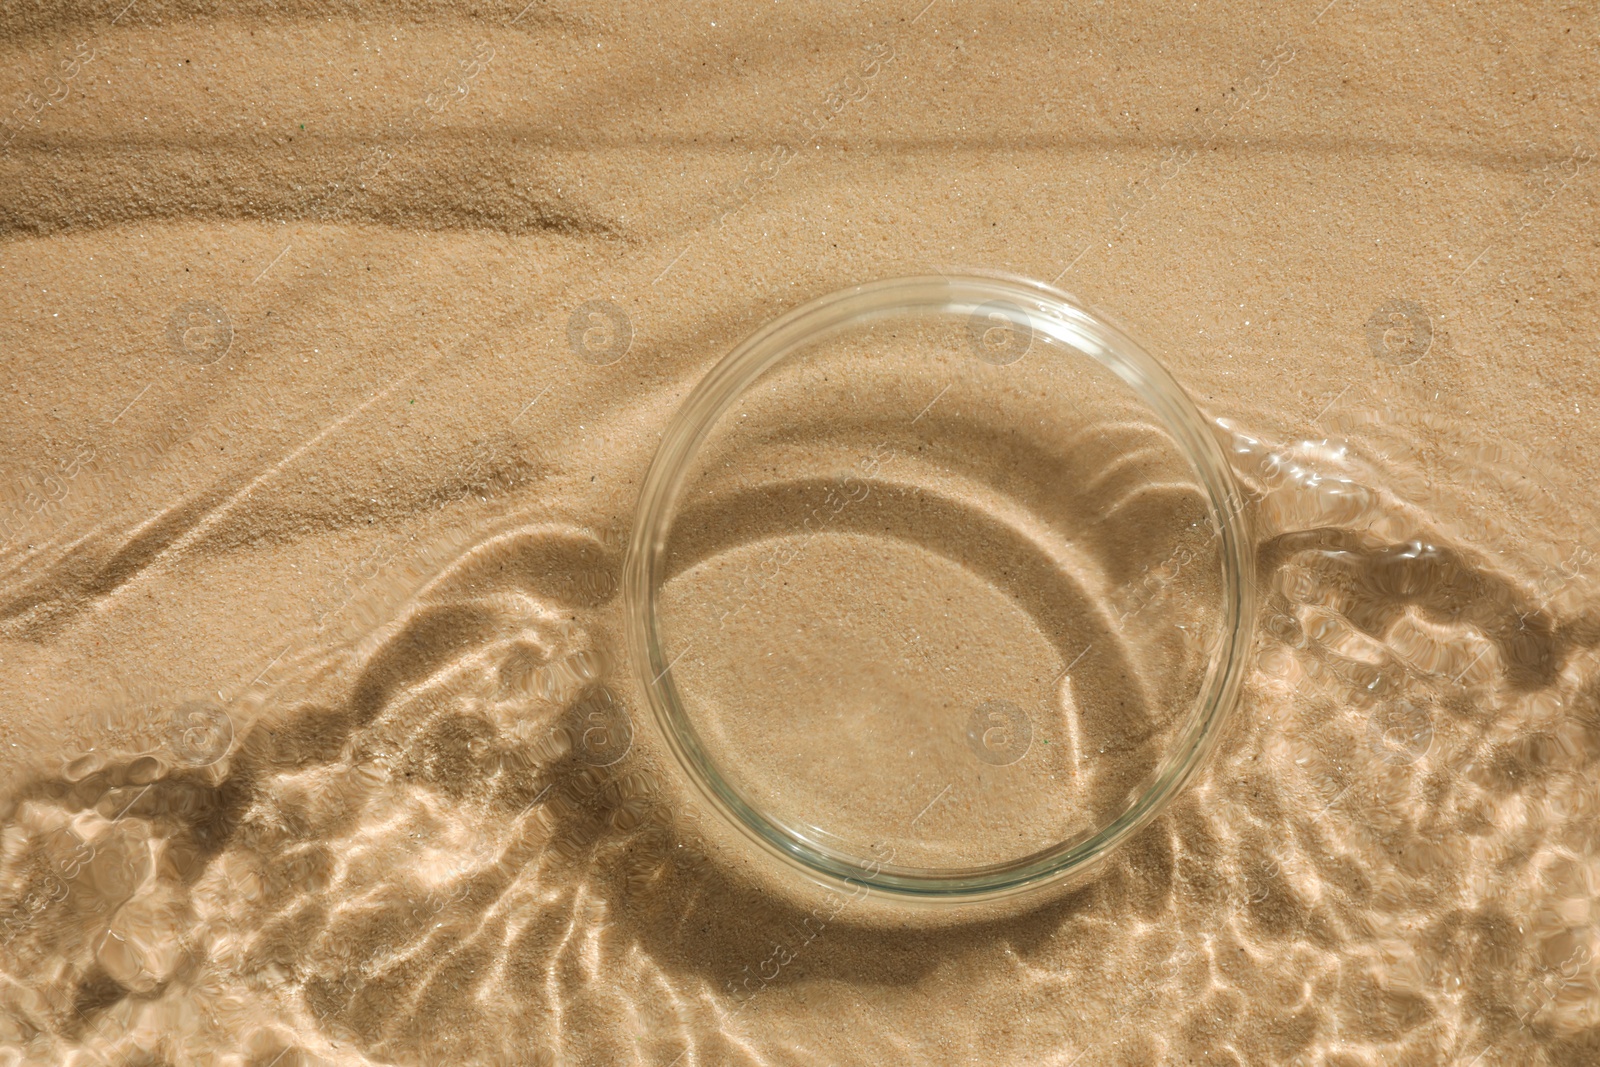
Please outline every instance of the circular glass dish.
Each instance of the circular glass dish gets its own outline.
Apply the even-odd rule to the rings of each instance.
[[[1251,560],[1240,495],[1218,440],[1174,380],[1129,338],[1060,291],[1036,282],[1000,276],[925,276],[874,282],[827,295],[766,324],[733,350],[692,390],[667,429],[642,486],[624,577],[630,652],[663,739],[700,793],[758,849],[822,883],[906,899],[957,902],[1007,896],[1082,872],[1153,817],[1197,770],[1237,697],[1252,626]]]

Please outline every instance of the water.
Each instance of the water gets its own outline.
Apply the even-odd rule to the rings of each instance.
[[[1253,501],[1262,609],[1254,665],[1241,710],[1200,781],[1086,887],[1004,922],[916,933],[838,908],[808,911],[755,885],[709,850],[631,714],[614,581],[622,546],[605,531],[528,521],[365,587],[341,626],[322,626],[265,681],[236,699],[184,704],[152,692],[109,703],[98,745],[37,769],[6,806],[0,870],[0,1063],[191,1064],[948,1062],[974,1018],[984,1019],[987,1063],[1020,1062],[1027,1044],[1048,1033],[1061,1063],[1577,1063],[1592,1055],[1600,1025],[1600,681],[1593,545],[1587,503],[1501,448],[1447,444],[1468,434],[1348,402],[1326,439],[1273,438],[1264,419],[1217,420]],[[1004,770],[1014,735],[981,740],[1008,715],[1000,702],[980,724],[976,775]],[[961,716],[950,753],[964,752],[969,716]],[[993,701],[1020,703],[997,676]],[[1035,728],[1026,754],[1055,739]]]

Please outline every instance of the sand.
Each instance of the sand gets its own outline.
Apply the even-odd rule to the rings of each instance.
[[[1600,616],[1596,612],[1595,130],[1598,15],[1584,6],[1384,8],[1358,4],[722,6],[222,4],[138,0],[132,5],[8,4],[0,76],[0,382],[0,1063],[289,1064],[1588,1064],[1600,1059]],[[719,357],[758,324],[805,300],[869,278],[970,267],[1053,280],[1135,332],[1212,419],[1250,493],[1262,608],[1251,676],[1229,731],[1197,783],[1090,881],[1006,916],[932,923],[789,892],[723,846],[639,711],[616,584],[639,482],[674,408]],[[959,587],[975,618],[1007,619],[1019,670],[1053,671],[1056,645],[958,526],[910,511],[898,564],[909,588]],[[838,445],[900,412],[885,395],[813,420],[814,439]],[[982,531],[1027,494],[993,485],[943,494]],[[850,608],[836,571],[796,569],[806,604]],[[950,665],[932,625],[923,678]],[[947,574],[951,539],[973,562]]]

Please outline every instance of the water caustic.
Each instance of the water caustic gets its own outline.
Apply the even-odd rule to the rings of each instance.
[[[1252,495],[1263,612],[1245,703],[1200,781],[1080,889],[1016,918],[920,933],[857,914],[846,899],[806,909],[761,890],[707,846],[619,666],[618,547],[585,531],[531,521],[466,548],[355,644],[312,649],[273,687],[222,707],[137,693],[107,736],[76,740],[7,794],[0,871],[0,1064],[298,1064],[941,1063],[986,1018],[984,1062],[1022,1062],[1039,1026],[1068,1063],[1591,1064],[1600,1038],[1600,635],[1581,515],[1534,528],[1497,487],[1518,485],[1511,463],[1488,459],[1458,500],[1405,452],[1363,449],[1402,430],[1352,423],[1349,442],[1280,440],[1232,423],[1218,427]],[[800,479],[762,474],[793,428],[708,466],[665,587],[670,637],[708,745],[782,816],[845,840],[891,834],[924,863],[1008,857],[1118,805],[1146,774],[1202,645],[1210,530],[1148,425],[1130,417],[1047,441],[985,419],[981,368],[913,422],[932,395],[905,393],[908,428],[807,444],[817,471]],[[959,988],[964,1020],[937,1006]]]

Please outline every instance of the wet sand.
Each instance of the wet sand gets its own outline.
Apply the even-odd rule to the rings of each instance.
[[[604,5],[139,3],[129,7],[7,6],[0,123],[0,440],[0,1063],[287,1064],[1585,1064],[1600,1058],[1600,701],[1594,342],[1596,13],[1575,7],[1388,12],[1357,5],[1092,6],[688,7],[665,14]],[[1230,729],[1198,783],[1088,883],[1007,916],[927,928],[857,909],[811,914],[719,847],[638,710],[616,585],[636,494],[662,428],[689,389],[748,331],[799,302],[868,278],[981,267],[1054,281],[1134,331],[1211,417],[1250,495],[1261,604],[1254,667]],[[993,496],[952,494],[978,531],[995,522]],[[970,566],[971,604],[1015,592]],[[821,602],[835,595],[819,567],[795,572]]]

